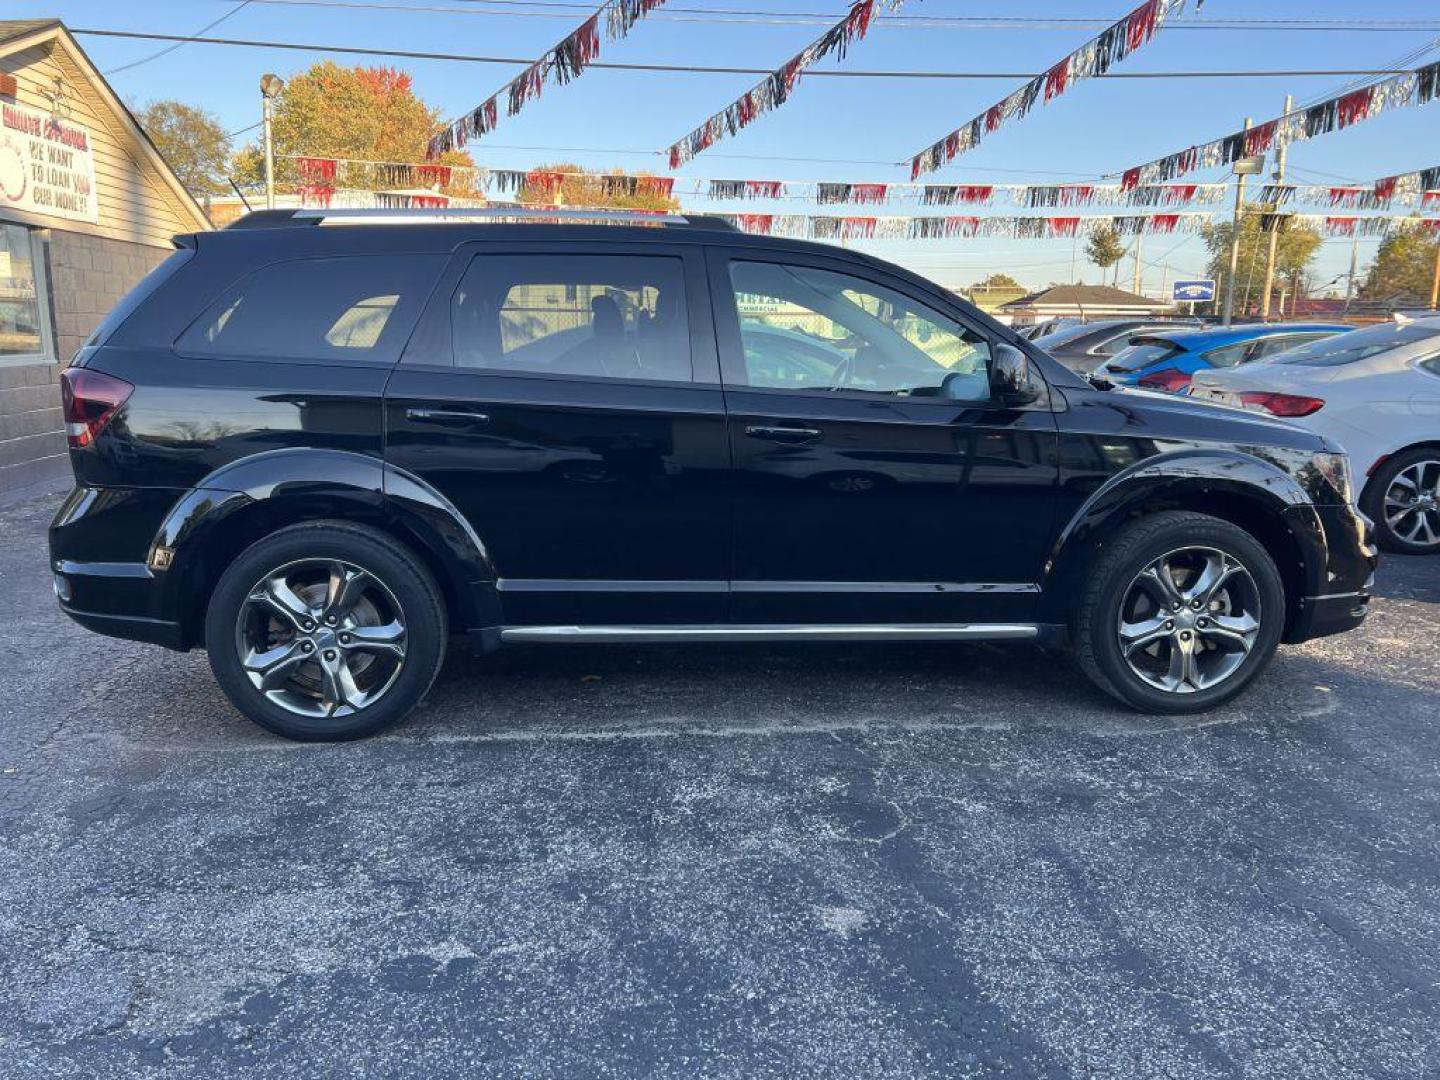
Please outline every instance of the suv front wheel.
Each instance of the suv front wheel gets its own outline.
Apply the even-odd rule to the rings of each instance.
[[[446,632],[444,604],[430,573],[410,552],[381,532],[346,522],[320,522],[287,527],[253,544],[231,563],[218,582],[207,610],[205,639],[212,670],[230,701],[252,721],[281,736],[304,741],[333,741],[364,737],[402,719],[426,694],[443,663]]]
[[[1099,687],[1133,707],[1150,713],[1194,713],[1214,708],[1234,697],[1270,662],[1280,639],[1286,614],[1283,585],[1272,559],[1255,537],[1226,521],[1196,512],[1162,512],[1133,522],[1104,543],[1084,585],[1073,629],[1078,664]]]

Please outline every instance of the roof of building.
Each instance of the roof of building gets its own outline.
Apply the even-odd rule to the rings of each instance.
[[[57,27],[61,25],[60,20],[53,18],[34,19],[0,20],[0,43],[52,27]]]
[[[1107,285],[1068,284],[1055,286],[1023,296],[1004,305],[1005,308],[1064,307],[1087,308],[1140,308],[1145,309],[1168,308],[1172,305],[1167,301],[1157,300]]]
[[[70,56],[108,109],[115,116],[129,141],[144,159],[155,168],[166,187],[171,190],[185,210],[194,220],[197,228],[208,230],[211,226],[205,212],[193,195],[186,189],[134,116],[62,22],[56,18],[0,20],[0,56],[53,42]]]

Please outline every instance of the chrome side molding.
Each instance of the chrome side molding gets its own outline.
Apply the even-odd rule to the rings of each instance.
[[[1032,640],[1039,636],[1039,625],[1026,623],[931,623],[927,624],[812,624],[664,625],[526,626],[502,628],[500,638],[506,642],[581,643],[745,642],[750,641],[936,641],[956,639],[973,640]]]

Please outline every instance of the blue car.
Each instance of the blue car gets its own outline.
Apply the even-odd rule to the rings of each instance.
[[[1343,324],[1285,323],[1281,324],[1253,324],[1211,329],[1152,332],[1132,337],[1128,346],[1095,369],[1095,373],[1115,384],[1174,393],[1185,393],[1195,371],[1211,368],[1226,368],[1252,362],[1301,345],[1353,329]]]

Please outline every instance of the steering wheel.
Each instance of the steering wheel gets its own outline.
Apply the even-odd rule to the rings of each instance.
[[[843,358],[833,371],[829,383],[829,389],[838,390],[848,387],[853,377],[855,365],[854,355]]]

